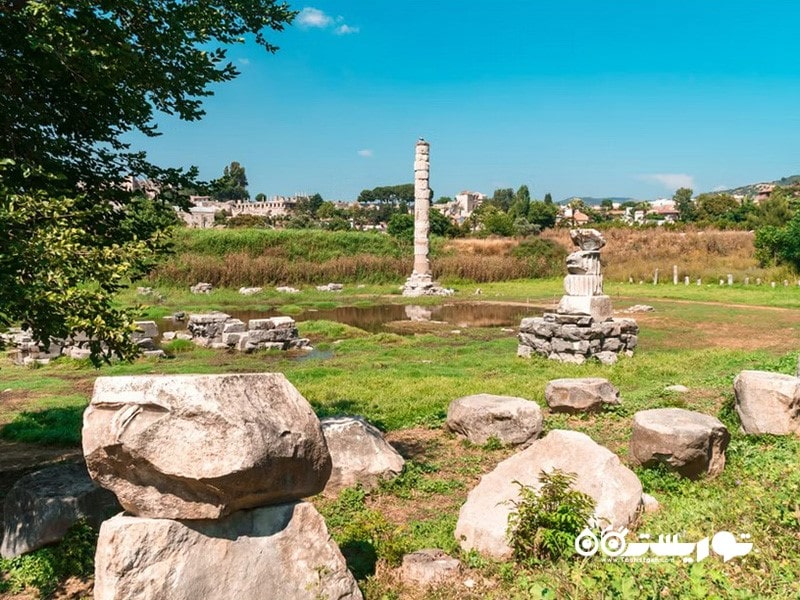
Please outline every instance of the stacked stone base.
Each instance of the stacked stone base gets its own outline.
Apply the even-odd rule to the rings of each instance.
[[[443,288],[439,283],[434,281],[430,275],[421,275],[417,273],[413,273],[407,280],[402,289],[402,296],[414,297],[430,295],[443,296],[449,296],[454,293],[454,289]]]
[[[599,321],[588,315],[578,315],[546,313],[543,317],[523,319],[520,325],[518,356],[527,358],[535,354],[563,362],[581,364],[590,358],[595,358],[604,364],[614,364],[621,353],[631,357],[638,341],[638,324],[632,319],[624,318]]]
[[[247,324],[224,313],[190,314],[187,328],[191,335],[191,339],[195,344],[216,349],[231,349],[247,353],[259,350],[281,350],[300,349],[311,350],[310,341],[300,337],[294,321],[291,317],[276,317],[261,319],[250,319]]]

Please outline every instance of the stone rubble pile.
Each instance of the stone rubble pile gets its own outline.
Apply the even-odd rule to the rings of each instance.
[[[314,507],[301,499],[322,491],[330,475],[332,463],[320,423],[309,404],[281,373],[231,375],[98,377],[91,403],[84,415],[83,448],[89,473],[97,483],[114,492],[127,512],[102,523],[95,561],[95,598],[99,600],[144,598],[197,599],[358,599],[362,597],[340,551]]]
[[[191,293],[196,294],[210,294],[213,290],[213,285],[209,283],[200,282],[190,287]]]
[[[65,356],[78,360],[88,359],[91,353],[89,346],[90,338],[80,332],[69,338],[51,338],[49,346],[46,348],[44,343],[35,339],[30,331],[26,331],[19,328],[10,328],[7,332],[0,334],[0,345],[10,349],[15,364],[28,366],[34,364],[48,364],[50,360]],[[134,321],[138,329],[132,333],[132,339],[142,350],[143,356],[164,356],[164,352],[157,348],[154,340],[158,335],[158,329],[155,321]]]
[[[562,298],[555,313],[545,313],[543,317],[523,319],[520,326],[518,356],[529,358],[533,353],[558,361],[580,364],[593,357],[605,364],[615,363],[619,354],[631,356],[638,343],[638,326],[633,319],[614,319],[610,297],[604,294],[600,260],[600,250],[605,244],[605,239],[599,231],[592,229],[576,229],[570,231],[571,239],[581,249],[567,256],[568,275],[564,279],[565,294]]]
[[[246,323],[221,312],[194,314],[189,315],[187,329],[193,342],[200,346],[218,349],[233,349],[244,352],[251,352],[257,350],[268,350],[311,349],[308,338],[300,338],[294,319],[284,316],[250,320]]]

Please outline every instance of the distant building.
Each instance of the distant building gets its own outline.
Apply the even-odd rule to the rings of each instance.
[[[237,201],[216,201],[207,196],[190,196],[190,201],[193,205],[188,212],[178,211],[179,215],[190,228],[209,228],[214,226],[214,217],[217,212],[223,212],[231,218],[240,215],[251,215],[267,217],[284,217],[290,215],[295,208],[300,197],[296,195],[291,197],[275,196],[263,202]]]
[[[773,184],[765,183],[761,183],[756,186],[756,193],[754,197],[754,202],[757,204],[769,198],[776,186]]]
[[[484,194],[470,191],[463,191],[456,195],[453,201],[443,204],[434,204],[430,207],[437,210],[454,222],[460,225],[469,218],[478,206],[488,197]]]

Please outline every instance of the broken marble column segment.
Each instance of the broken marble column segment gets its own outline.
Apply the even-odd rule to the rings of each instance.
[[[600,252],[606,242],[602,234],[594,229],[575,229],[570,231],[571,240],[580,248],[567,257],[567,274],[564,280],[565,295],[561,298],[555,313],[546,313],[542,318],[525,318],[520,325],[518,356],[529,358],[534,354],[565,362],[580,364],[593,357],[605,364],[613,364],[620,354],[632,355],[638,341],[638,327],[633,319],[614,319],[611,298],[604,293],[601,269]]]
[[[415,193],[414,208],[414,260],[412,273],[405,283],[402,292],[404,296],[413,297],[427,295],[451,295],[453,290],[442,288],[437,282],[433,281],[429,257],[429,242],[430,224],[429,220],[430,200],[430,146],[428,142],[421,138],[416,142],[414,165],[414,189]]]
[[[99,600],[129,600],[152,599],[187,600],[362,600],[362,595],[322,517],[309,502],[293,502],[241,511],[217,520],[187,521],[118,515],[102,524],[95,560],[95,578],[94,599]]]
[[[319,421],[307,401],[281,373],[256,373],[252,374],[98,377],[92,400],[83,417],[83,449],[89,473],[98,484],[114,492],[125,510],[138,516],[183,519],[215,519],[243,509],[297,500],[322,492],[331,472],[331,459]]]

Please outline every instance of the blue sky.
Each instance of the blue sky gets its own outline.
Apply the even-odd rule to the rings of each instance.
[[[232,48],[228,55],[243,73],[238,79],[215,88],[215,95],[205,101],[206,118],[188,124],[165,117],[158,120],[163,135],[152,140],[132,136],[135,147],[147,150],[152,161],[167,166],[198,165],[202,178],[216,178],[233,159],[245,165],[252,194],[320,193],[327,200],[353,200],[363,188],[412,182],[414,142],[422,135],[431,143],[431,184],[437,197],[467,189],[491,194],[495,188],[528,185],[535,198],[550,192],[557,201],[569,196],[629,196],[647,200],[668,195],[684,184],[698,192],[769,180],[800,172],[800,40],[795,27],[800,18],[800,1],[782,1],[506,0],[479,3],[468,0],[313,0],[308,4],[289,2],[301,14],[288,30],[267,36],[281,48],[273,56],[250,44]]]

